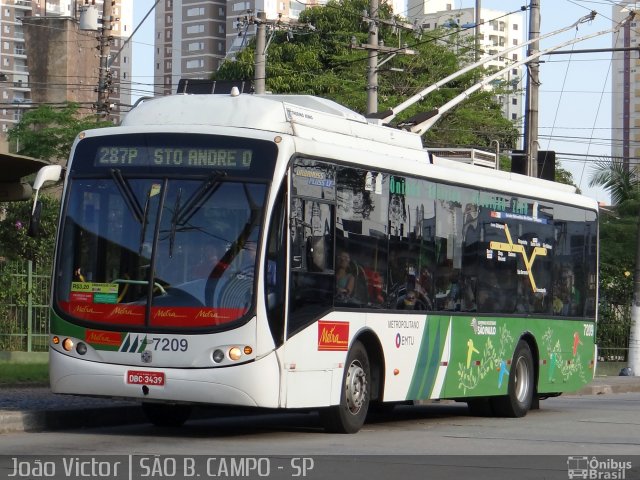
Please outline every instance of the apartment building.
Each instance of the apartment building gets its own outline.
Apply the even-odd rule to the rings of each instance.
[[[476,31],[475,27],[476,15],[475,8],[454,9],[453,0],[407,0],[407,12],[409,20],[420,26],[426,31],[433,30],[440,27],[452,32],[450,43],[455,43],[456,35],[460,38],[475,35]],[[496,54],[505,49],[522,44],[525,32],[523,15],[521,13],[505,16],[505,12],[485,8],[481,8],[480,16],[479,45],[481,55],[488,56]],[[523,80],[523,67],[513,67],[502,77],[508,84],[513,93],[498,96],[498,100],[501,104],[504,117],[520,124],[522,121],[525,84]],[[524,54],[524,49],[518,49],[485,64],[486,67],[506,68],[511,64],[522,59]]]
[[[612,86],[611,135],[612,139],[611,156],[622,159],[626,169],[637,169],[640,162],[640,62],[636,51],[613,51]],[[640,21],[635,19],[617,32],[613,32],[612,43],[612,48],[624,48],[639,47],[640,30]],[[620,22],[628,16],[630,11],[637,11],[640,7],[640,2],[623,2],[612,6],[612,21],[614,25]]]
[[[227,16],[227,2],[223,0],[161,0],[155,8],[154,71],[155,95],[166,95],[175,93],[179,78],[209,78],[225,58],[226,48]]]
[[[81,71],[78,66],[92,61],[81,58],[85,51],[92,56],[97,44],[97,32],[86,32],[81,36],[77,33],[80,8],[89,3],[102,13],[102,0],[87,2],[80,0],[3,0],[0,5],[0,152],[6,152],[9,148],[5,135],[21,118],[25,110],[41,103],[58,103],[62,101],[84,101],[88,90],[92,92],[98,82],[98,69]],[[117,0],[113,8],[113,34],[112,54],[119,52],[118,58],[112,61],[113,89],[110,100],[114,105],[113,113],[117,119],[120,110],[126,111],[131,101],[131,50],[130,45],[119,51],[130,33],[133,19],[133,0]],[[65,21],[58,22],[43,21],[54,17]],[[73,31],[76,37],[69,37],[66,30]],[[25,38],[25,27],[29,28],[29,37]],[[62,59],[75,65],[61,64]],[[56,55],[46,52],[54,48]],[[33,77],[35,70],[41,78]],[[30,47],[33,51],[31,59],[29,53]],[[46,76],[39,72],[47,72]]]

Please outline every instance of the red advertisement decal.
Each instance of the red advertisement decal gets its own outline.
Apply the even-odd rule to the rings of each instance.
[[[246,313],[246,309],[240,308],[214,308],[192,307],[152,307],[150,314],[151,326],[174,327],[203,327],[219,325],[231,322],[240,318]],[[80,303],[74,302],[59,302],[62,309],[76,317],[88,321],[116,325],[145,326],[145,306],[141,305]]]
[[[349,331],[349,322],[322,321],[318,321],[318,351],[348,351]]]
[[[120,332],[115,332],[96,330],[87,330],[85,333],[85,341],[91,344],[96,344],[110,346],[119,346],[122,340]]]

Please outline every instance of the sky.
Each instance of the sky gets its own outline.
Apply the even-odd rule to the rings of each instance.
[[[611,155],[611,75],[616,66],[612,64],[609,51],[583,54],[542,56],[540,68],[539,109],[539,150],[555,150],[561,167],[571,172],[575,182],[584,194],[606,204],[611,202],[607,192],[599,188],[590,188],[588,184],[592,174],[592,164],[602,156],[607,157]],[[541,11],[541,36],[572,24],[593,10],[598,12],[593,22],[581,24],[578,28],[552,37],[541,42],[539,49],[543,50],[579,37],[608,30],[612,27],[612,14],[613,2],[609,0],[539,0]],[[133,49],[133,67],[132,76],[135,92],[141,95],[152,90],[153,76],[153,31],[154,15],[152,12],[132,39]],[[607,33],[560,50],[611,48],[613,40],[612,33]],[[481,0],[482,7],[508,12],[518,11],[528,0]],[[134,0],[134,29],[154,4],[156,0]],[[475,0],[452,0],[455,8],[470,8],[475,6]],[[529,20],[527,15],[523,23],[528,28]]]

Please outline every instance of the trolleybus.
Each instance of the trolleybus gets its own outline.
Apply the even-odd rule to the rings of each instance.
[[[578,389],[594,376],[596,352],[594,338],[597,297],[597,204],[567,186],[436,157],[424,149],[419,135],[370,123],[364,117],[333,102],[312,96],[232,95],[176,95],[146,101],[130,111],[120,126],[86,131],[77,136],[66,170],[54,265],[50,323],[50,381],[53,392],[140,400],[151,422],[161,425],[183,424],[195,404],[291,409],[319,409],[326,430],[351,433],[360,429],[371,406],[444,398],[467,402],[474,412],[519,418],[538,405],[539,399]],[[40,171],[34,186],[37,192],[44,182],[59,179],[60,167],[49,166]]]

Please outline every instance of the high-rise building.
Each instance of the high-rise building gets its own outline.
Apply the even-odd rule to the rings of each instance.
[[[267,20],[274,20],[279,18],[284,22],[297,19],[300,13],[305,7],[304,5],[289,5],[297,2],[260,0],[238,1],[230,0],[228,4],[229,11],[227,20],[226,55],[228,59],[232,59],[240,51],[241,51],[256,34],[256,25],[244,21],[246,17],[253,15],[257,12],[265,12]],[[311,2],[315,5],[318,2]]]
[[[612,62],[612,105],[611,130],[612,144],[611,153],[612,157],[621,159],[626,169],[637,169],[640,162],[640,111],[640,97],[636,94],[640,88],[640,62],[635,51],[614,51]],[[635,18],[632,22],[627,22],[618,32],[614,32],[612,44],[613,48],[632,47],[638,48],[640,35],[638,31],[640,24]],[[629,12],[640,8],[640,2],[631,1],[619,3],[613,6],[612,20],[615,25],[628,17]]]
[[[39,55],[37,66],[30,63],[29,48],[38,49],[52,47],[42,43],[51,42],[51,29],[69,29],[78,34],[79,9],[90,3],[95,6],[101,16],[103,0],[89,2],[81,0],[3,0],[0,5],[0,151],[9,151],[5,135],[21,118],[25,110],[34,106],[32,91],[38,89],[37,103],[56,103],[62,101],[84,101],[87,90],[91,92],[98,86],[98,68],[83,71],[60,64],[61,60],[71,63],[83,63],[80,51],[97,52],[96,48],[82,49],[79,44],[76,52],[72,52],[73,44],[61,33],[57,41],[70,43],[67,47],[68,55],[62,57]],[[133,0],[116,0],[112,13],[113,19],[111,54],[111,62],[113,82],[110,103],[114,104],[113,116],[117,117],[120,110],[126,111],[131,101],[131,48],[129,44],[120,51],[131,31],[133,16]],[[29,21],[30,34],[28,40],[34,44],[30,47],[25,36],[23,19],[36,18],[54,17],[70,20],[53,26],[47,22]],[[81,37],[73,37],[73,42],[81,40],[84,47],[88,44],[98,47],[97,32],[85,32]],[[30,70],[48,71],[46,79],[38,81],[32,76]],[[43,61],[51,63],[45,66],[41,65]],[[52,69],[59,72],[51,74]]]
[[[440,27],[452,32],[451,39],[447,42],[455,44],[456,34],[461,38],[467,36],[471,37],[476,34],[475,22],[476,18],[475,8],[454,9],[453,0],[408,0],[407,13],[409,20],[426,31],[433,30]],[[524,36],[523,17],[521,13],[505,16],[505,12],[482,8],[480,14],[479,41],[480,57],[493,55],[508,48],[522,44]],[[503,94],[498,97],[504,117],[515,122],[521,121],[523,113],[523,93],[525,86],[523,82],[523,67],[510,68],[503,77],[512,93]],[[485,63],[485,67],[494,67],[502,69],[522,59],[524,54],[521,48]]]
[[[155,9],[155,24],[154,79],[156,95],[165,95],[175,93],[179,78],[209,78],[217,69],[225,57],[226,49],[227,19],[227,2],[223,0],[160,0]]]
[[[323,4],[326,0],[310,0],[305,2],[262,0],[231,1],[219,0],[162,0],[155,8],[155,33],[154,72],[155,94],[160,95],[175,93],[180,78],[208,79],[224,61],[232,61],[236,54],[249,43],[256,32],[256,24],[250,21],[258,12],[265,12],[267,21],[281,20],[285,26],[289,21],[296,20],[305,6]]]

